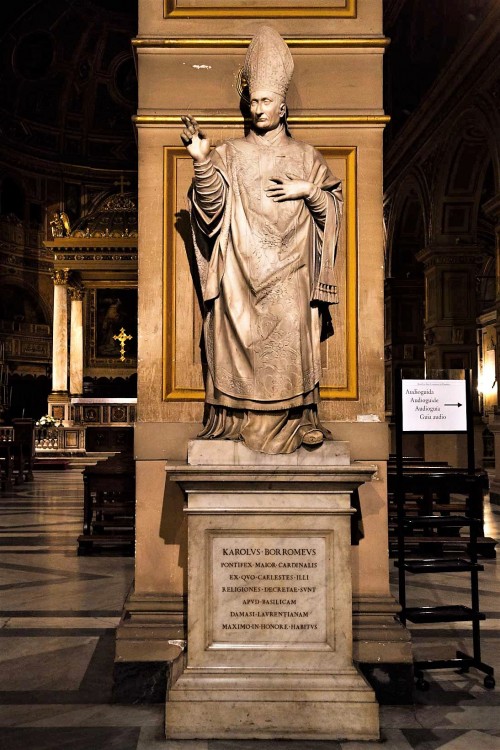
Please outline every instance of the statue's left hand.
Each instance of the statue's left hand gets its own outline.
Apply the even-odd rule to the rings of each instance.
[[[270,183],[265,190],[267,196],[271,198],[276,202],[281,202],[285,201],[311,197],[315,191],[317,186],[310,182],[297,178],[293,175],[285,174],[284,177],[270,177]]]

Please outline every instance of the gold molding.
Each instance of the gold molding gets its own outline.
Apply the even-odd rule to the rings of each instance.
[[[344,191],[344,218],[346,229],[345,235],[346,249],[346,283],[345,290],[346,300],[345,313],[346,317],[345,324],[346,337],[345,344],[345,349],[347,376],[347,384],[345,388],[338,388],[326,385],[320,386],[320,395],[323,400],[333,400],[337,399],[358,400],[358,313],[357,309],[358,291],[358,236],[357,197],[357,147],[339,147],[317,148],[325,158],[336,155],[345,157],[346,163],[346,185]]]
[[[164,146],[164,161],[163,201],[164,207],[163,230],[163,401],[183,402],[204,401],[204,389],[190,389],[178,385],[176,367],[176,280],[175,229],[177,166],[178,159],[190,159],[183,147]],[[325,158],[332,157],[344,158],[346,163],[346,189],[344,193],[344,213],[346,225],[346,293],[345,307],[346,321],[345,356],[347,376],[347,382],[345,388],[326,384],[320,387],[321,398],[325,400],[356,400],[358,396],[358,337],[357,304],[358,273],[357,262],[357,150],[356,146],[342,147],[318,147]]]
[[[287,122],[290,126],[315,125],[357,124],[366,125],[386,125],[391,119],[389,115],[349,115],[319,115],[291,116],[287,118]],[[222,125],[233,126],[241,126],[245,122],[241,115],[197,115],[196,120],[201,124],[218,126]],[[132,119],[137,126],[144,125],[180,125],[180,115],[135,115]]]
[[[217,5],[215,0],[213,6],[204,8],[188,6],[179,7],[179,0],[164,0],[164,18],[180,17],[197,18],[273,18],[306,18],[310,17],[317,18],[357,18],[357,0],[345,0],[344,7],[331,8],[308,5],[303,1],[301,5],[295,8],[274,6],[260,7],[242,7],[242,3],[235,2],[234,7],[225,7],[221,5]]]
[[[183,147],[168,147],[164,148],[164,175],[163,194],[164,214],[163,221],[164,225],[163,238],[163,344],[162,348],[163,366],[163,401],[204,401],[204,389],[194,389],[178,388],[176,381],[176,283],[175,228],[176,200],[177,164],[178,159],[191,159]]]
[[[161,48],[172,49],[195,48],[221,48],[225,49],[248,48],[252,38],[216,37],[190,38],[184,37],[176,38],[133,38],[132,43],[133,47],[138,49],[145,48]],[[297,37],[284,39],[290,48],[331,48],[335,49],[344,48],[386,48],[390,43],[390,39],[386,37],[369,37],[301,38]]]

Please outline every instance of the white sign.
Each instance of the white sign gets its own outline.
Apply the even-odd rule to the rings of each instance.
[[[442,432],[467,431],[466,386],[466,380],[429,380],[403,379],[402,384],[402,432],[410,432],[421,431],[430,432],[437,431]]]

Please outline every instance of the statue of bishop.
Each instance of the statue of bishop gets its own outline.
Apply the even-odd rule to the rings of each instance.
[[[199,437],[240,440],[253,450],[272,454],[291,453],[302,444],[317,445],[332,436],[319,420],[320,340],[333,332],[328,306],[338,300],[333,273],[342,209],[341,181],[332,175],[323,157],[310,145],[293,139],[287,131],[285,97],[294,68],[291,54],[284,40],[273,28],[260,26],[248,49],[243,71],[249,89],[251,128],[246,137],[226,141],[212,150],[208,139],[192,116],[183,117],[184,128],[181,137],[194,163],[194,182],[190,197],[193,236],[204,301],[204,335],[207,361],[206,386],[207,419]]]

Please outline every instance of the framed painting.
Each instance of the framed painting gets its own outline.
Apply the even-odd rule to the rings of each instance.
[[[137,363],[137,288],[115,287],[113,288],[95,288],[90,290],[88,324],[89,339],[87,349],[89,366],[136,367]]]

